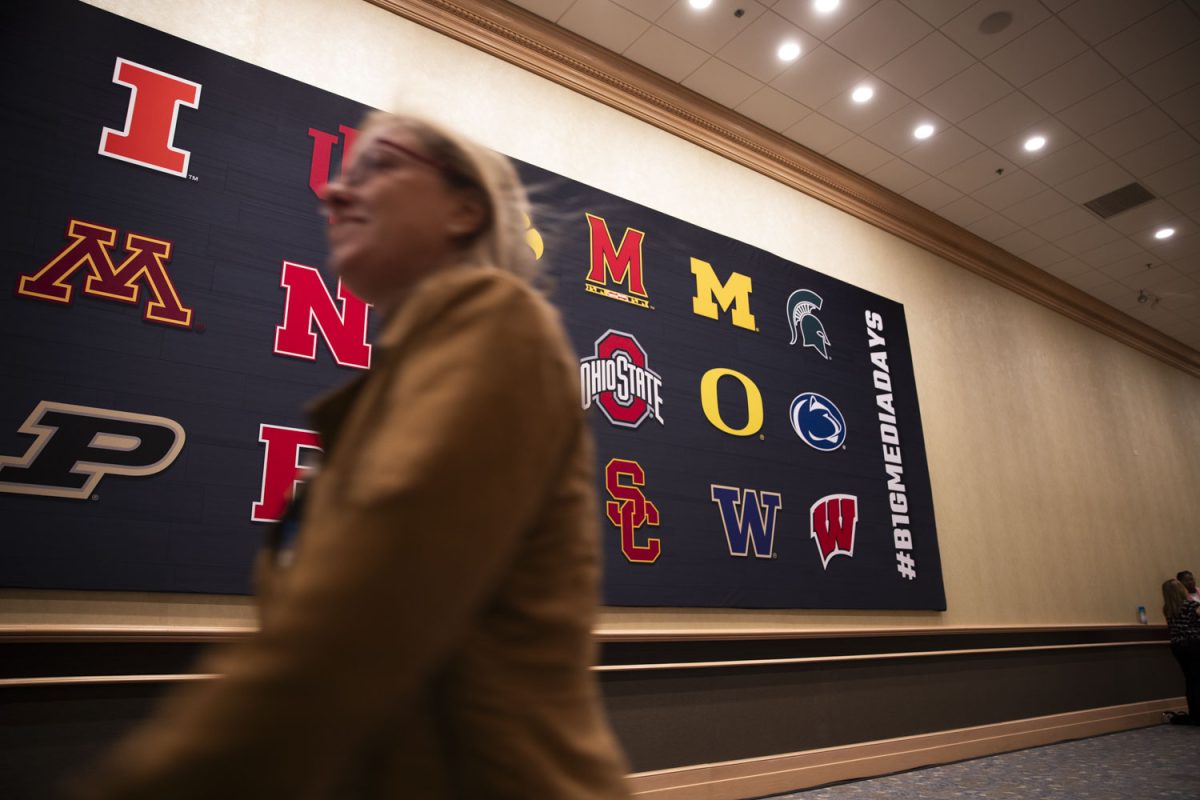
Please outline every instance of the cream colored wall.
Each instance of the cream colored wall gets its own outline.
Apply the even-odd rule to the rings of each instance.
[[[241,3],[138,0],[91,0],[93,4],[252,63],[377,107],[405,105],[459,125],[503,152],[785,257],[905,304],[925,431],[949,611],[942,613],[697,611],[608,609],[603,629],[814,628],[1132,623],[1139,604],[1158,622],[1158,583],[1181,567],[1200,568],[1200,382],[819,202],[620,113],[358,0],[247,0]],[[0,592],[0,624],[60,623],[182,625],[244,624],[252,620],[248,604],[236,598],[17,591]]]

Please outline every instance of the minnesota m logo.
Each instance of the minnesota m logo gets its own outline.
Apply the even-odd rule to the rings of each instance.
[[[138,304],[143,284],[150,289],[152,297],[147,303],[143,315],[145,320],[184,328],[191,328],[192,310],[184,306],[166,270],[173,243],[132,232],[125,237],[124,247],[128,254],[119,265],[115,265],[111,252],[118,238],[117,229],[70,218],[67,230],[69,243],[35,273],[19,277],[16,291],[19,295],[62,304],[71,304],[75,287],[67,282],[80,268],[87,267],[89,274],[83,286],[84,293],[131,304]]]
[[[782,507],[781,495],[777,493],[748,489],[744,491],[735,487],[711,485],[711,499],[718,505],[731,556],[747,557],[752,549],[756,558],[769,559],[774,557],[773,542],[777,513]]]
[[[749,299],[752,291],[752,282],[749,276],[735,272],[723,284],[717,277],[710,263],[692,257],[691,262],[691,270],[696,279],[696,293],[693,299],[693,310],[695,314],[716,320],[720,310],[728,311],[732,308],[732,321],[735,326],[757,332],[755,318],[750,309]]]

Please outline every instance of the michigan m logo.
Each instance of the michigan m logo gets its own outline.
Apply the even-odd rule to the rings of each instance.
[[[778,512],[782,507],[781,495],[777,493],[747,489],[743,491],[735,487],[711,485],[711,499],[718,505],[731,556],[747,557],[752,549],[756,558],[769,559],[774,557],[773,542]]]
[[[637,544],[636,539],[637,529],[647,524],[655,528],[659,525],[660,519],[657,507],[647,499],[640,489],[645,483],[644,469],[635,461],[620,459],[611,459],[605,468],[605,483],[607,491],[613,499],[606,503],[606,515],[609,521],[621,530],[621,551],[628,561],[635,563],[654,563],[661,554],[661,541],[657,538],[647,537],[644,544]],[[627,483],[621,480],[628,479]]]
[[[749,276],[735,272],[723,284],[717,277],[711,264],[693,257],[691,261],[691,270],[696,280],[696,291],[693,301],[693,313],[712,319],[719,319],[720,311],[732,311],[731,319],[735,326],[757,332],[755,317],[750,310],[750,295],[752,291],[752,282]]]

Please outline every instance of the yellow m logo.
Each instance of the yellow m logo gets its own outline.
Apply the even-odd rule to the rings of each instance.
[[[695,314],[712,319],[719,319],[719,310],[730,311],[732,306],[732,321],[734,325],[752,331],[757,331],[755,319],[750,311],[749,300],[752,289],[752,282],[749,276],[734,271],[725,283],[719,281],[710,263],[691,257],[691,270],[696,279],[696,293],[693,299],[693,310]]]

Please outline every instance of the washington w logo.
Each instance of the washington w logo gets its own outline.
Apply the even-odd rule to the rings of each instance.
[[[778,512],[782,507],[781,495],[777,493],[747,489],[717,485],[710,485],[711,499],[718,505],[731,556],[746,557],[753,551],[756,558],[767,559],[774,558],[773,542]]]

